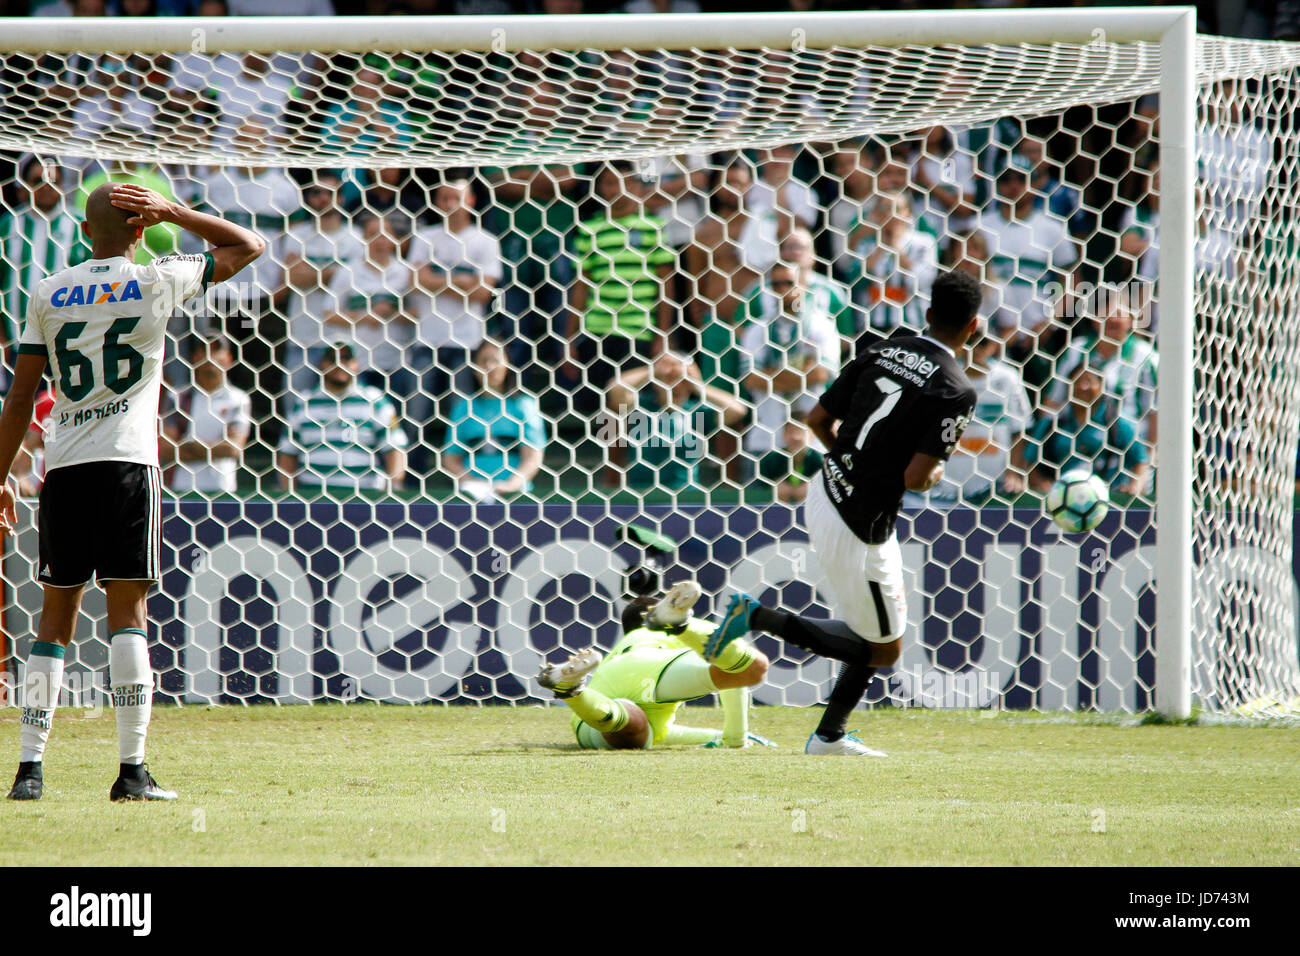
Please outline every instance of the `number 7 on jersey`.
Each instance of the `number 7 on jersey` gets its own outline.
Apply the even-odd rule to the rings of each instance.
[[[878,407],[864,422],[856,441],[855,447],[860,450],[864,445],[871,428],[881,419],[887,416],[899,400],[902,386],[898,383],[881,375],[874,380],[874,384],[884,393],[884,397]]]

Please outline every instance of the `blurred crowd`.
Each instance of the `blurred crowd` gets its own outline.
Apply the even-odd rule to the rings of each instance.
[[[930,285],[941,269],[969,270],[985,283],[985,332],[969,351],[968,372],[981,398],[933,505],[1045,490],[1061,470],[1086,465],[1125,495],[1147,495],[1153,483],[1158,314],[1153,302],[1160,212],[1155,97],[1027,120],[1015,116],[969,127],[931,126],[880,138],[572,165],[370,169],[167,165],[0,155],[0,309],[6,353],[12,348],[34,281],[87,255],[76,229],[87,194],[106,179],[143,183],[174,199],[253,227],[269,241],[265,257],[173,319],[161,444],[172,488],[213,493],[276,487],[431,491],[451,481],[460,494],[481,500],[579,481],[579,492],[706,489],[767,483],[781,500],[799,501],[821,458],[801,420],[862,344],[924,326]],[[400,144],[418,134],[409,93],[456,77],[410,57],[356,58],[340,80],[340,63],[255,54],[60,61],[42,96],[57,98],[66,122],[109,141],[124,128],[198,137],[237,155],[277,135],[287,115],[312,115],[320,142]],[[1273,145],[1244,118],[1230,82],[1199,130],[1205,188],[1198,204],[1198,268],[1226,284],[1234,277],[1264,200]],[[529,149],[546,149],[561,90],[539,68],[535,86],[517,94],[540,131]],[[672,125],[683,94],[670,75],[644,102],[647,121]],[[193,239],[164,224],[147,230],[140,256],[199,251]],[[36,487],[41,430],[32,432],[24,480]],[[198,13],[215,16],[257,3],[201,0]],[[122,0],[122,13],[156,13],[162,4]],[[330,13],[328,0],[303,1],[301,13]],[[105,5],[79,0],[73,14]]]

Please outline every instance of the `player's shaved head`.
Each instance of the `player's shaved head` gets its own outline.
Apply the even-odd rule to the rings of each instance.
[[[93,190],[86,201],[85,216],[90,228],[93,239],[109,243],[121,242],[128,243],[135,240],[137,233],[137,227],[127,223],[135,214],[129,210],[113,206],[110,195],[117,184],[108,181]]]

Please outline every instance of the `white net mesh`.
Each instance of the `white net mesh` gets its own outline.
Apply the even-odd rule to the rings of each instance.
[[[265,257],[173,319],[161,442],[175,499],[164,507],[165,577],[150,606],[163,693],[190,700],[532,701],[539,661],[613,639],[623,570],[639,556],[617,530],[645,520],[682,542],[668,579],[695,574],[712,602],[733,586],[801,612],[824,613],[797,508],[820,457],[800,419],[863,338],[922,324],[929,286],[940,267],[965,268],[984,278],[989,334],[971,361],[981,404],[941,487],[909,501],[901,528],[914,629],[894,677],[873,684],[870,700],[931,705],[1146,710],[1154,691],[1154,498],[1159,309],[1158,45],[1092,44],[813,49],[399,53],[0,54],[0,149],[13,151],[0,226],[0,307],[12,345],[34,281],[86,256],[75,228],[87,193],[105,179],[134,181],[255,228],[269,241]],[[1298,428],[1297,47],[1200,38],[1195,412],[1196,449],[1194,695],[1208,709],[1279,713],[1300,693],[1292,548]],[[1119,508],[1091,535],[1062,537],[1042,514],[1040,496],[1059,472],[1078,464],[1104,477]],[[5,554],[6,624],[20,666],[39,605],[31,521]],[[758,700],[806,705],[822,698],[832,669],[764,640],[776,664]],[[350,345],[359,376],[348,413],[322,390],[338,342]],[[93,597],[70,670],[103,668],[107,653]],[[194,238],[163,226],[146,233],[147,254],[198,250]],[[29,494],[40,485],[40,435],[34,431],[22,478]]]

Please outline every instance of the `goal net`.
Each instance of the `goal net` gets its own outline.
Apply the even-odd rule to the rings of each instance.
[[[7,22],[0,36],[0,315],[9,356],[36,280],[90,255],[77,229],[86,194],[104,180],[129,180],[255,229],[269,241],[263,258],[171,317],[159,432],[169,496],[163,507],[163,578],[149,605],[160,699],[187,701],[537,702],[539,663],[616,637],[626,571],[645,557],[625,529],[646,524],[678,542],[662,569],[668,582],[694,575],[714,611],[733,588],[799,612],[827,615],[799,506],[821,456],[801,419],[862,342],[922,324],[938,270],[965,269],[984,281],[986,331],[969,360],[981,401],[939,488],[907,498],[900,525],[911,620],[899,666],[872,683],[871,704],[1125,711],[1186,708],[1264,716],[1293,713],[1300,691],[1293,542],[1300,403],[1300,144],[1294,124],[1300,88],[1300,46],[1198,37],[1180,90],[1162,37],[1178,11],[1116,14],[850,15],[159,21],[145,31],[123,21]],[[77,424],[44,420],[21,455],[22,531],[4,545],[4,630],[18,679],[39,611],[34,512],[44,430]],[[1042,497],[1059,473],[1089,468],[1110,487],[1111,512],[1093,532],[1065,535],[1043,514]],[[809,705],[825,699],[832,665],[762,638],[774,665],[757,701]],[[90,685],[107,664],[101,602],[92,590],[67,672]],[[140,256],[201,251],[193,237],[163,225],[145,230]],[[1162,127],[1195,151],[1161,150]],[[1177,119],[1194,82],[1194,123]]]

